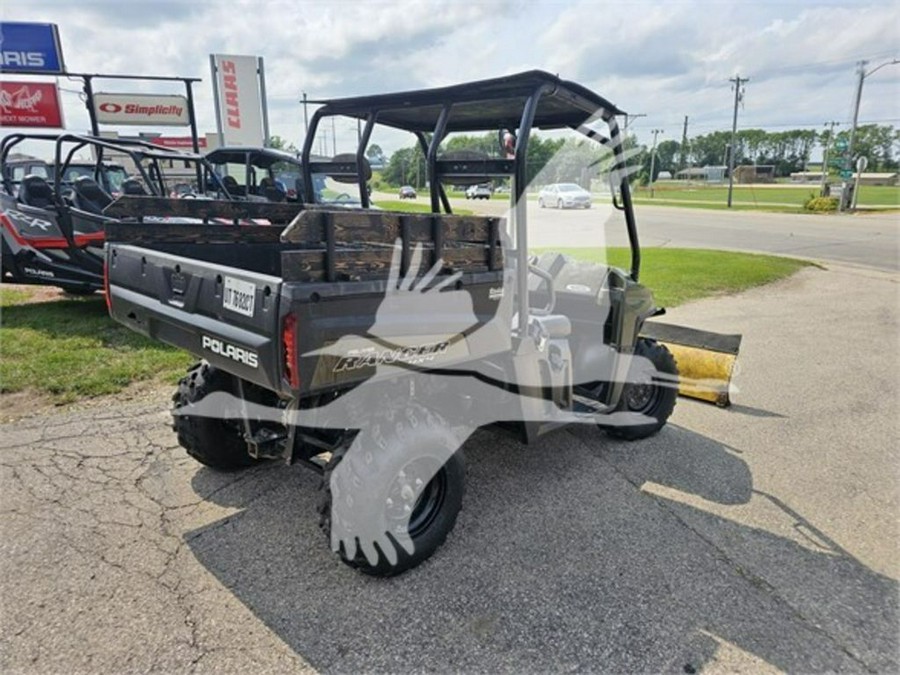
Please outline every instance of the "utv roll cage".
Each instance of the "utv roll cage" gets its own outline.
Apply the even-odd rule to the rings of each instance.
[[[54,190],[57,200],[61,199],[61,191],[65,170],[75,159],[77,153],[88,147],[94,150],[95,179],[105,160],[104,153],[128,156],[147,189],[155,196],[168,196],[164,173],[159,162],[180,162],[194,167],[199,191],[205,192],[208,187],[223,193],[226,200],[231,198],[202,154],[189,153],[167,148],[137,139],[107,139],[99,137],[74,134],[46,134],[18,133],[5,136],[0,144],[0,167],[5,167],[10,154],[15,147],[26,141],[45,141],[54,143]],[[14,195],[14,183],[5,169],[2,173],[3,189],[7,194]]]
[[[594,141],[611,149],[615,159],[610,175],[614,206],[624,213],[631,254],[630,277],[637,282],[640,269],[640,251],[631,197],[625,167],[622,138],[615,116],[625,114],[613,104],[585,87],[545,72],[535,70],[514,75],[434,89],[328,100],[313,114],[302,152],[302,170],[306,194],[312,194],[312,175],[318,173],[356,181],[363,209],[370,205],[366,186],[365,153],[374,128],[378,124],[413,133],[425,155],[432,213],[452,212],[444,186],[444,181],[479,182],[493,175],[511,178],[511,233],[514,237],[513,250],[518,270],[529,270],[527,233],[526,160],[531,130],[571,129]],[[312,151],[317,129],[324,119],[335,116],[354,118],[364,123],[354,160],[343,155],[324,162],[313,160]],[[514,151],[504,158],[478,158],[462,153],[440,153],[441,142],[452,132],[492,132],[508,130],[515,133]],[[520,302],[518,316],[518,330],[524,334],[528,325],[528,302]],[[528,274],[517,274],[517,291],[518,298],[528,298]],[[589,127],[595,120],[602,120],[609,126],[610,136],[606,137]],[[617,188],[622,201],[615,198]]]

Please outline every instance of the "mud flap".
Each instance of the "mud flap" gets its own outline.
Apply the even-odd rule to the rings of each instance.
[[[711,402],[722,407],[730,406],[730,384],[743,335],[727,335],[648,320],[641,329],[641,335],[664,344],[672,353],[675,358],[679,373],[679,395]]]

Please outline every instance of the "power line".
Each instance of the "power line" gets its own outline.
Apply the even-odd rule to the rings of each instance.
[[[764,78],[769,76],[774,73],[780,73],[796,71],[800,71],[818,66],[827,65],[839,66],[857,62],[861,59],[877,59],[897,55],[897,50],[887,52],[883,52],[875,54],[862,54],[850,55],[801,64],[797,64],[772,68],[763,71],[761,75],[756,75],[757,79]]]

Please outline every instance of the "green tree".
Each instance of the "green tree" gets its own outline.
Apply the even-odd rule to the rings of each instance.
[[[291,142],[290,142],[278,135],[271,135],[266,146],[273,149],[282,150],[296,155],[299,151],[297,147]]]
[[[366,156],[371,162],[384,165],[385,161],[385,155],[380,145],[376,144],[371,144],[366,151]]]

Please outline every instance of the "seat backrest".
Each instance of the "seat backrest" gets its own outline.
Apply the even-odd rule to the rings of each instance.
[[[79,208],[86,211],[98,214],[102,214],[104,208],[109,205],[113,201],[112,197],[103,190],[96,181],[89,177],[84,176],[76,179],[73,184],[76,196],[76,201]]]
[[[281,202],[286,200],[286,193],[271,179],[269,177],[265,177],[260,180],[258,194],[264,197],[269,201],[274,202]]]
[[[140,179],[133,177],[129,177],[122,181],[121,186],[121,192],[126,195],[143,196],[149,195]]]
[[[244,191],[233,176],[227,175],[222,178],[222,184],[231,196],[240,196],[244,195]]]
[[[39,208],[47,208],[54,205],[53,190],[44,178],[40,176],[29,174],[23,178],[19,186],[17,198],[20,203]]]

